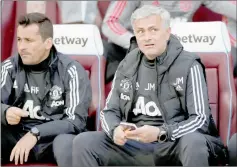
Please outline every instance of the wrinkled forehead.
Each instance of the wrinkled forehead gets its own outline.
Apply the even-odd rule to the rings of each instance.
[[[133,27],[137,29],[142,28],[157,27],[161,27],[163,23],[162,19],[160,15],[153,14],[148,16],[147,16],[143,18],[139,18],[134,20],[133,23]]]
[[[19,25],[17,28],[17,37],[25,38],[29,37],[33,38],[31,37],[41,37],[39,31],[39,26],[36,24],[33,24],[25,26],[23,25]]]

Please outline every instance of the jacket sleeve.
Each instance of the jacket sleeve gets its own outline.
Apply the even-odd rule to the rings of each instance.
[[[106,104],[104,109],[101,111],[100,115],[102,128],[105,133],[113,140],[113,132],[115,128],[119,125],[122,119],[122,116],[119,104],[119,90],[120,78],[118,70],[115,74],[112,84],[111,90],[106,100]]]
[[[130,18],[135,9],[139,6],[140,2],[138,1],[111,1],[111,2],[105,16],[104,21],[103,19],[102,30],[103,34],[107,37],[109,41],[122,47],[126,49],[128,49],[130,44],[130,38],[135,35],[123,26],[126,24],[131,25],[130,20]]]
[[[230,18],[234,19],[236,22],[236,1],[213,1],[205,0],[203,4],[208,8],[214,12],[218,13],[227,17]]]
[[[9,97],[11,94],[13,86],[12,76],[11,76],[13,68],[13,64],[9,58],[2,63],[1,64],[2,68],[1,69],[1,123],[5,125],[7,125],[6,116],[6,112],[9,107],[10,107],[9,102]]]
[[[75,64],[71,64],[67,71],[67,73],[65,79],[65,83],[67,88],[66,91],[65,108],[64,112],[65,116],[64,119],[60,120],[56,120],[35,126],[39,129],[41,138],[46,137],[52,137],[56,136],[60,134],[72,134],[79,133],[85,131],[88,114],[88,110],[91,102],[92,96],[92,92],[90,82],[87,74],[83,67],[79,64],[73,63]]]
[[[206,131],[209,124],[209,117],[211,113],[210,109],[209,104],[208,92],[206,82],[204,76],[204,72],[202,67],[198,61],[194,62],[190,69],[187,80],[186,95],[185,93],[186,99],[186,105],[188,114],[188,118],[185,120],[181,122],[169,125],[164,126],[168,132],[168,138],[173,141],[187,134],[195,131],[199,131],[201,132]]]

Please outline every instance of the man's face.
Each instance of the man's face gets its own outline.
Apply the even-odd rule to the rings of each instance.
[[[39,32],[39,29],[38,25],[34,24],[32,24],[25,27],[20,25],[19,25],[17,29],[17,43],[18,53],[19,53],[22,60],[23,64],[28,65],[33,65],[38,64],[47,58],[50,48],[51,48],[49,43],[50,43],[48,39],[44,41],[43,40]]]
[[[134,32],[135,35],[137,40],[138,45],[140,49],[145,55],[148,59],[152,60],[163,53],[164,52],[167,45],[167,42],[170,36],[170,28],[165,28],[162,21],[160,16],[156,15],[150,15],[150,16],[140,19],[138,19],[133,22]]]

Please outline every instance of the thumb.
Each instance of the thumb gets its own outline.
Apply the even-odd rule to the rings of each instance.
[[[17,110],[16,114],[21,117],[28,117],[29,113],[28,112],[21,109]]]

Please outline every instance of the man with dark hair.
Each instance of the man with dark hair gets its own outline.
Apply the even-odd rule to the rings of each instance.
[[[55,162],[54,156],[59,166],[63,166],[66,164],[60,164],[60,155],[63,156],[63,147],[67,142],[67,138],[63,139],[64,143],[58,142],[68,134],[77,134],[85,131],[88,111],[92,96],[91,88],[88,76],[84,69],[79,63],[60,53],[56,49],[53,44],[53,26],[51,22],[45,15],[38,13],[29,13],[19,19],[17,30],[17,42],[18,54],[8,59],[2,63],[1,78],[1,123],[2,127],[1,131],[1,157],[2,163],[7,163],[10,161],[15,161],[15,164],[27,162]],[[57,135],[57,140],[54,139]]]

